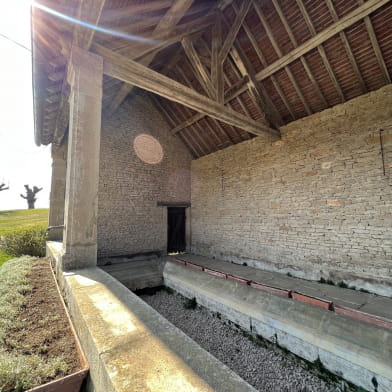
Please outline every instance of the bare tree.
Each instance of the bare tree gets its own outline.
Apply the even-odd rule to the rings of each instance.
[[[0,191],[3,191],[8,189],[10,188],[5,186],[7,185],[5,183],[1,183],[0,186]]]
[[[36,200],[37,200],[35,196],[38,192],[42,190],[44,188],[39,188],[35,186],[34,186],[32,190],[29,186],[30,185],[24,185],[24,186],[26,190],[26,195],[24,195],[20,194],[21,197],[27,200],[28,205],[28,209],[34,209]]]

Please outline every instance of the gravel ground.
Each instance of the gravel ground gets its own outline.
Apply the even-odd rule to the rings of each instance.
[[[184,332],[205,349],[234,371],[259,391],[278,392],[338,392],[343,391],[344,387],[330,384],[324,381],[308,370],[305,363],[292,355],[284,353],[270,347],[264,347],[254,343],[205,309],[198,306],[196,309],[185,309],[183,305],[185,298],[177,294],[169,294],[163,290],[153,295],[141,295],[142,299],[160,313],[173,324]]]

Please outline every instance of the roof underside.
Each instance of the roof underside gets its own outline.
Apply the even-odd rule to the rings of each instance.
[[[392,1],[334,0],[295,0],[211,1],[207,0],[181,1],[189,4],[180,11],[176,10],[179,0],[156,0],[150,1],[126,0],[86,1],[46,1],[43,5],[68,17],[82,18],[81,3],[91,9],[99,3],[104,7],[98,18],[98,26],[128,34],[126,39],[97,30],[93,35],[89,50],[94,51],[103,47],[132,59],[200,93],[216,100],[247,117],[275,128],[377,89],[391,82],[392,68]],[[43,9],[35,8],[32,15],[33,35],[33,56],[36,140],[38,144],[60,143],[67,130],[67,100],[69,89],[66,80],[67,48],[75,39],[75,23]],[[246,130],[213,118],[178,103],[149,92],[157,106],[163,113],[172,127],[172,133],[180,137],[195,158],[202,156],[256,136]],[[126,97],[141,91],[105,74],[104,81],[103,110],[109,115],[116,115],[116,110]],[[344,21],[366,6],[373,3],[384,4],[369,13],[360,14],[356,22],[341,26]],[[218,87],[219,58],[222,60],[222,88]],[[153,38],[148,41],[136,41],[130,37]],[[152,47],[158,40],[160,44],[159,48]]]

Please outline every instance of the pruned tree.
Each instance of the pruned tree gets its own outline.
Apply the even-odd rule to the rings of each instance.
[[[0,186],[0,191],[3,191],[9,189],[8,185],[7,188],[5,183],[1,183]]]
[[[35,186],[34,186],[32,190],[29,186],[30,185],[24,185],[24,186],[26,190],[26,195],[20,194],[21,197],[27,200],[28,205],[28,209],[34,209],[36,200],[37,200],[35,196],[38,192],[42,190],[44,188],[39,188]]]

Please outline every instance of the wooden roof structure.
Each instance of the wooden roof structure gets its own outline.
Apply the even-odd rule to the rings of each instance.
[[[67,132],[69,87],[66,78],[68,57],[73,44],[102,56],[104,60],[103,110],[109,115],[113,115],[127,96],[146,90],[171,125],[171,133],[181,139],[195,158],[205,155],[256,136],[261,136],[270,141],[279,139],[282,125],[320,111],[391,83],[392,67],[392,0],[126,0],[41,0],[32,8],[33,76],[35,111],[35,136],[37,144],[60,144]]]

